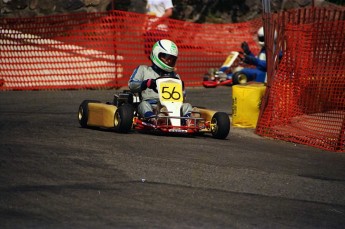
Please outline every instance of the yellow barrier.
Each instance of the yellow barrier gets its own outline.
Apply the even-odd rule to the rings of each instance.
[[[255,128],[256,126],[260,110],[261,100],[265,92],[266,86],[263,84],[258,84],[254,84],[242,85],[234,85],[232,88],[232,122],[233,126],[245,128]]]

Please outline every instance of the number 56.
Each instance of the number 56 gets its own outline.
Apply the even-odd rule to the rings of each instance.
[[[182,97],[181,96],[180,90],[176,90],[176,89],[175,85],[174,87],[168,87],[164,86],[163,88],[162,86],[162,98],[166,99],[167,100],[173,99],[174,100],[178,100]]]

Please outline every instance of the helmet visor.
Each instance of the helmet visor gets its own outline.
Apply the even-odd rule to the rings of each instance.
[[[264,36],[258,36],[259,43],[260,42],[264,42]]]
[[[177,57],[169,54],[163,53],[159,53],[159,55],[158,56],[161,61],[167,65],[171,67],[175,67],[176,61],[177,61]]]

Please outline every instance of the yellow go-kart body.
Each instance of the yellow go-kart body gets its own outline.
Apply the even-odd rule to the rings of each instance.
[[[226,138],[230,130],[230,119],[228,114],[204,108],[194,107],[190,117],[181,117],[181,107],[184,101],[181,80],[173,78],[165,78],[161,79],[157,79],[157,88],[159,95],[159,107],[156,112],[155,122],[149,122],[138,115],[137,107],[140,102],[138,98],[133,93],[126,91],[117,95],[112,103],[103,103],[99,101],[91,100],[85,100],[80,104],[78,112],[78,119],[81,126],[90,128],[94,127],[114,129],[116,131],[126,133],[132,130],[136,130],[159,131],[165,133],[180,133],[184,134],[211,133],[214,138],[222,139]]]

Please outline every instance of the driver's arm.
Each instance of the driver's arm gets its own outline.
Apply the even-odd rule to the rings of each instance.
[[[141,92],[141,85],[144,79],[144,74],[143,70],[141,66],[138,66],[133,72],[128,83],[128,86],[131,91],[131,92],[136,93]]]
[[[257,68],[263,71],[267,71],[267,64],[266,60],[263,60],[257,59],[257,65],[256,63]]]

